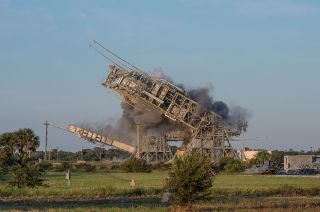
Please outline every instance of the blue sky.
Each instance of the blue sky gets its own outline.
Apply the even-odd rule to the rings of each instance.
[[[120,115],[119,99],[99,84],[106,75],[108,62],[87,46],[94,38],[127,60],[146,71],[150,71],[159,67],[177,82],[183,83],[189,87],[197,87],[212,84],[214,88],[213,94],[216,99],[248,108],[252,114],[246,136],[269,137],[265,140],[252,142],[247,145],[254,148],[289,149],[307,150],[320,148],[320,141],[317,132],[319,128],[320,88],[319,82],[320,74],[320,1],[252,0],[235,1],[221,0],[115,1],[14,1],[0,0],[0,129],[0,133],[30,126],[40,136],[43,149],[44,135],[43,122],[47,119],[51,122],[61,126],[85,121],[96,122],[114,122]],[[51,128],[49,132],[50,146],[71,150],[79,149],[81,143],[73,135]]]

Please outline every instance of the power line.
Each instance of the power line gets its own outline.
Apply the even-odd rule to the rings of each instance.
[[[106,48],[101,44],[95,40],[93,40],[93,43],[98,45],[102,48],[108,52],[112,55],[124,62],[130,66],[132,66],[130,67],[136,69],[140,70],[140,69],[131,64],[127,61],[123,59],[108,49]]]
[[[124,68],[124,67],[120,65],[115,61],[114,60],[113,58],[109,57],[103,53],[94,46],[90,44],[89,43],[89,47],[93,48],[93,49],[105,58],[119,67],[126,70],[129,68],[127,67],[128,68]]]

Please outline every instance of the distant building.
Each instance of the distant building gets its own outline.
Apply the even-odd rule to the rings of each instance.
[[[243,152],[244,157],[244,161],[247,161],[253,159],[256,155],[256,154],[260,152],[261,151],[253,150],[248,150]],[[267,152],[271,154],[271,151],[269,151]],[[241,153],[242,152],[239,152],[239,156]]]
[[[246,160],[250,160],[254,158],[259,151],[251,150],[247,150],[249,151],[244,151],[243,155],[244,153],[244,159]]]
[[[320,170],[320,155],[287,155],[285,156],[284,157],[284,170],[297,170],[301,169],[310,168],[318,170]]]

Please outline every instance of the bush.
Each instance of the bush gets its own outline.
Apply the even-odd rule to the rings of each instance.
[[[131,158],[133,159],[128,160],[121,164],[121,169],[122,169],[127,172],[148,173],[152,172],[151,171],[151,166],[148,165],[145,160],[140,159],[136,158]]]
[[[244,167],[241,162],[241,161],[234,159],[235,160],[231,160],[226,164],[225,169],[225,171],[228,173],[238,173],[244,171]]]
[[[165,187],[169,192],[173,193],[173,201],[179,204],[184,204],[193,202],[201,199],[207,197],[211,193],[210,188],[212,187],[214,175],[212,172],[212,164],[210,160],[205,156],[196,152],[192,152],[180,158],[175,158],[172,164],[171,168],[169,172],[169,177],[165,183]]]
[[[3,168],[2,164],[0,164],[0,179],[2,179],[2,178],[6,172],[5,171],[4,166]]]
[[[112,163],[111,170],[115,170],[121,168],[119,164],[117,163]]]
[[[64,167],[64,171],[65,170],[72,168],[72,164],[68,162],[64,161],[63,163],[62,161],[62,166]]]
[[[65,170],[64,166],[61,164],[57,164],[59,165],[54,166],[54,171],[57,172],[64,172]]]
[[[271,156],[271,154],[266,150],[262,150],[264,151],[259,151],[252,160],[253,160],[252,163],[258,165],[259,165],[263,164],[266,160],[270,160]]]
[[[220,171],[224,171],[225,170],[225,166],[229,163],[230,160],[233,160],[233,158],[229,157],[224,157],[219,160],[218,170]]]
[[[85,166],[85,171],[88,172],[95,172],[96,170],[96,166],[95,165],[87,164]]]
[[[39,165],[28,162],[24,167],[19,164],[10,167],[10,171],[9,171],[12,178],[10,182],[10,184],[16,186],[20,188],[24,186],[28,186],[32,187],[37,186],[42,184],[43,178],[42,180],[43,174],[41,170]]]
[[[228,173],[236,173],[244,171],[245,167],[244,164],[241,163],[241,161],[230,157],[223,157],[225,158],[221,158],[219,162],[219,171],[224,171]]]
[[[39,168],[44,172],[48,171],[52,166],[52,164],[47,161],[42,161],[38,163]]]
[[[155,164],[151,165],[151,168],[154,169],[160,170],[164,171],[169,169],[170,165],[171,164],[166,164],[163,162],[162,162]]]
[[[81,164],[77,164],[76,167],[78,169],[82,169],[87,172],[95,172],[96,170],[96,166],[88,163],[79,163]]]

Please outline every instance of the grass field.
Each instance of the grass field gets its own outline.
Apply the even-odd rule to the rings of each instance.
[[[142,192],[145,194],[156,194],[160,192],[161,184],[167,173],[162,171],[155,171],[149,174],[147,173],[124,173],[114,172],[100,171],[95,173],[77,172],[71,173],[71,186],[68,187],[64,172],[49,172],[47,175],[43,186],[35,188],[23,188],[19,189],[15,187],[8,186],[4,181],[0,183],[0,198],[19,199],[57,199],[57,197],[62,199],[67,198],[95,198],[109,196],[114,196],[128,194],[136,195]],[[137,189],[133,190],[130,188],[129,183],[132,178],[136,181]]]
[[[262,211],[281,211],[285,212],[290,211],[320,211],[320,198],[309,198],[293,197],[291,198],[251,198],[223,199],[216,198],[210,201],[198,203],[192,205],[192,210],[188,211]],[[27,204],[0,204],[0,210],[3,211],[76,211],[132,211],[132,212],[145,211],[159,212],[166,211],[178,211],[177,209],[182,208],[177,206],[163,205],[145,204],[145,202],[137,204],[131,202],[127,203],[121,202],[101,202],[92,201],[94,202],[78,203],[80,202],[67,204],[65,203],[61,204],[56,202],[41,202],[36,203],[32,202]],[[183,212],[187,210],[179,210]]]
[[[71,186],[68,187],[64,172],[49,172],[46,178],[43,186],[35,188],[24,188],[20,189],[10,186],[4,181],[0,182],[0,198],[9,199],[57,199],[57,197],[62,199],[67,198],[96,198],[110,196],[121,196],[125,195],[129,196],[138,195],[160,195],[163,180],[167,177],[167,171],[160,171],[156,170],[151,173],[130,173],[103,171],[99,171],[94,173],[78,172],[73,172],[72,177]],[[285,185],[296,188],[307,190],[320,188],[320,177],[303,177],[281,176],[257,176],[235,175],[218,175],[214,182],[213,192],[222,195],[226,195],[234,193],[243,195],[271,191],[276,191],[280,189]],[[136,189],[132,190],[129,185],[132,178],[136,181]]]
[[[224,189],[235,189],[239,190],[244,189],[261,189],[278,188],[285,184],[291,185],[292,186],[296,186],[304,188],[320,187],[320,177],[316,176],[287,176],[265,175],[248,176],[244,175],[218,175],[215,181],[215,188]]]
[[[78,172],[72,172],[72,177],[71,186],[68,188],[64,172],[49,172],[44,182],[45,185],[37,188],[25,188],[19,189],[15,187],[8,186],[7,182],[0,180],[0,199],[6,200],[0,203],[0,209],[15,209],[19,210],[19,204],[24,209],[27,207],[42,209],[44,201],[47,209],[58,210],[62,204],[69,209],[81,211],[86,209],[91,210],[99,210],[108,207],[115,211],[122,211],[123,207],[135,211],[148,210],[152,208],[153,211],[166,211],[169,207],[162,205],[159,201],[162,191],[162,182],[167,176],[167,171],[156,170],[151,173],[129,173],[105,171],[100,170],[94,173]],[[224,208],[233,207],[240,204],[254,206],[256,200],[252,198],[268,198],[276,196],[288,196],[311,195],[315,196],[320,195],[320,177],[267,176],[225,175],[218,175],[214,182],[214,187],[212,191],[214,199],[211,202],[200,205],[199,207],[220,207]],[[320,199],[314,200],[305,199],[294,202],[296,203],[300,201],[307,205],[312,202],[320,203]],[[135,180],[137,186],[133,191],[129,186],[131,179]],[[293,200],[278,199],[277,203],[286,205],[288,201]],[[269,200],[265,200],[258,203],[267,205]]]

